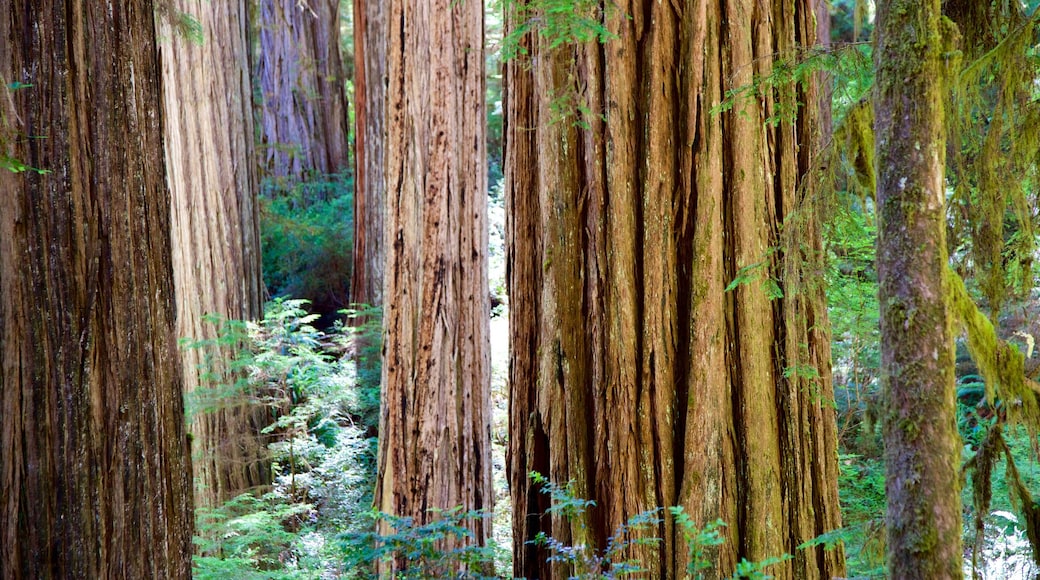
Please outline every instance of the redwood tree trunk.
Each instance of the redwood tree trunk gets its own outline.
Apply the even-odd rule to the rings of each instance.
[[[354,0],[354,15],[356,155],[354,207],[354,254],[351,283],[351,303],[381,306],[385,257],[383,218],[385,207],[384,162],[387,37],[385,0]]]
[[[820,140],[823,147],[829,146],[833,132],[833,113],[832,100],[834,88],[831,75],[823,70],[817,74],[819,89],[818,99],[820,114],[819,124],[820,128]],[[830,37],[831,33],[830,0],[814,0],[814,6],[816,21],[816,33],[817,43],[825,50],[829,50],[831,45]]]
[[[940,0],[886,0],[877,3],[874,104],[879,227],[878,256],[882,380],[885,391],[884,434],[886,469],[888,571],[892,578],[958,578],[962,577],[961,518],[959,489],[960,443],[956,425],[953,344],[943,274],[946,267],[944,77],[945,44],[942,36]]]
[[[192,506],[189,453],[184,426],[180,366],[175,344],[169,208],[163,154],[160,76],[152,2],[39,2],[0,0],[0,103],[3,155],[49,173],[0,171],[0,402],[3,414],[0,441],[0,578],[190,578]]]
[[[839,526],[836,437],[825,305],[821,287],[799,283],[820,254],[820,238],[806,183],[818,134],[816,107],[798,107],[799,117],[773,125],[763,120],[817,99],[815,86],[783,86],[735,103],[732,112],[709,113],[727,91],[769,75],[774,57],[793,58],[796,48],[813,45],[815,34],[812,0],[741,1],[693,0],[678,10],[670,2],[603,2],[598,9],[613,37],[605,43],[550,45],[551,40],[530,32],[522,39],[527,56],[506,65],[506,179],[511,340],[510,483],[514,509],[514,575],[532,578],[565,578],[572,570],[547,561],[547,550],[530,542],[541,531],[567,544],[604,548],[616,529],[634,515],[656,507],[682,505],[700,526],[721,517],[728,542],[709,556],[715,574],[729,575],[741,557],[753,561],[789,553],[795,558],[768,570],[778,578],[829,578],[844,571],[841,553],[795,549],[798,544]],[[688,556],[682,533],[668,516],[648,534],[664,541],[627,550],[656,578],[685,577]],[[546,515],[549,497],[527,479],[533,470],[560,484],[573,481],[576,495],[596,501],[596,506],[572,521]],[[727,285],[756,263],[749,279],[728,293]],[[780,235],[785,219],[799,235]],[[506,23],[513,30],[520,22],[513,12]]]
[[[312,174],[328,174],[346,169],[349,163],[348,117],[341,58],[339,52],[339,0],[259,0],[259,54],[256,76],[261,94],[260,121],[261,152],[267,174],[279,178],[300,178]]]
[[[216,339],[218,326],[202,319],[209,313],[236,320],[257,319],[261,314],[262,290],[257,191],[257,162],[254,145],[250,75],[247,1],[171,0],[166,9],[193,15],[203,28],[201,44],[164,25],[163,36],[170,39],[160,46],[164,77],[166,157],[172,204],[172,239],[178,337],[199,341]],[[262,431],[272,420],[264,407],[251,406],[247,393],[221,396],[216,410],[192,412],[190,429],[194,437],[195,496],[197,504],[213,507],[249,489],[270,484],[270,469]],[[185,392],[191,393],[201,386],[210,390],[237,381],[227,362],[234,354],[230,348],[182,348]]]
[[[483,8],[481,2],[448,0],[392,0],[388,5],[387,191],[386,220],[388,248],[384,325],[383,389],[376,505],[382,512],[411,517],[419,525],[436,517],[429,509],[460,506],[473,510],[490,510],[493,504],[490,470],[490,393],[489,300],[487,271],[486,156],[484,109]],[[473,543],[483,545],[490,535],[490,518],[469,522],[474,535]]]

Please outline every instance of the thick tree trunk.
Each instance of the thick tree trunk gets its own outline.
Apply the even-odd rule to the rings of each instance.
[[[228,319],[255,319],[261,315],[262,290],[256,166],[252,116],[247,1],[171,0],[166,10],[192,15],[201,24],[203,37],[200,43],[170,28],[170,18],[163,18],[165,43],[160,46],[164,79],[166,154],[172,209],[171,214],[174,279],[177,310],[177,336],[195,341],[215,339],[219,327],[202,319],[212,313]],[[194,438],[195,497],[198,505],[215,506],[247,490],[270,483],[270,470],[261,430],[272,421],[266,409],[250,405],[246,392],[220,399],[217,410],[194,412],[189,426]],[[230,348],[181,349],[186,393],[201,387],[215,389],[221,383],[232,386],[237,378],[227,364],[232,349]],[[202,379],[206,374],[217,377],[216,381]]]
[[[885,443],[888,547],[888,567],[891,578],[960,578],[962,565],[959,484],[960,444],[956,426],[953,344],[943,274],[947,261],[945,234],[945,196],[944,59],[945,49],[939,0],[885,0],[877,4],[874,105],[879,226],[878,261],[882,356],[882,377],[885,393],[884,439]]]
[[[386,6],[384,0],[354,0],[354,11],[356,155],[354,210],[354,254],[351,284],[351,303],[378,306],[382,304],[383,281],[385,258],[383,220],[385,205],[384,165],[387,34]]]
[[[799,117],[773,126],[764,119],[817,99],[816,88],[779,87],[758,98],[737,101],[733,112],[710,114],[726,90],[751,84],[754,75],[768,76],[773,58],[793,57],[795,49],[814,43],[815,27],[810,0],[720,2],[695,0],[677,12],[672,4],[655,2],[603,2],[606,24],[615,37],[606,42],[548,48],[549,40],[530,33],[523,38],[527,56],[506,65],[506,179],[511,340],[510,485],[514,508],[514,574],[531,578],[566,578],[568,567],[547,562],[547,551],[529,542],[541,531],[563,542],[603,549],[617,528],[634,515],[656,507],[681,505],[700,525],[722,518],[728,543],[709,556],[716,574],[729,575],[741,557],[754,561],[790,552],[795,559],[769,569],[778,578],[829,578],[844,571],[841,553],[795,549],[798,544],[839,526],[836,437],[826,316],[821,288],[798,282],[820,251],[819,233],[805,189],[818,131],[814,107],[799,108]],[[684,577],[688,560],[682,532],[668,516],[648,533],[664,541],[628,549],[654,577]],[[573,481],[575,493],[598,504],[572,522],[546,515],[549,498],[527,478],[535,470],[558,483]],[[726,285],[755,263],[752,279],[727,294]],[[780,236],[785,219],[799,222],[798,236]],[[507,16],[510,29],[519,25],[515,13]]]
[[[383,389],[376,506],[384,512],[413,518],[418,525],[436,517],[427,510],[460,506],[474,510],[489,510],[494,505],[490,476],[490,408],[489,299],[488,288],[484,92],[483,7],[481,2],[448,0],[392,0],[389,4],[387,182],[386,226],[388,230],[384,331]],[[475,543],[483,545],[490,535],[490,517],[470,522]]]
[[[259,0],[259,54],[256,76],[261,94],[260,135],[266,173],[274,177],[298,179],[313,174],[323,175],[343,170],[349,165],[348,116],[344,88],[344,77],[339,49],[339,0]]]
[[[0,578],[190,578],[192,504],[189,455],[184,426],[180,366],[175,344],[168,191],[165,182],[159,66],[152,3],[40,2],[0,0],[0,108],[6,129],[4,154],[49,173],[0,171],[0,399],[4,413],[0,437]]]

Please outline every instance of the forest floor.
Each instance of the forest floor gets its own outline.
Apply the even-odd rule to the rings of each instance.
[[[495,497],[493,528],[494,542],[508,554],[512,553],[512,510],[509,490],[506,457],[506,451],[508,443],[509,398],[508,375],[509,340],[509,318],[507,309],[503,308],[501,313],[490,319],[491,364],[492,422],[492,474]],[[505,573],[507,578],[511,570],[499,570],[499,573]],[[508,562],[497,562],[500,567]]]

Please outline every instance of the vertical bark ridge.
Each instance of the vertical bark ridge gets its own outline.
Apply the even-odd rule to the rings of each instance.
[[[503,87],[505,151],[505,181],[513,186],[506,189],[507,280],[510,298],[510,350],[521,354],[511,357],[509,371],[511,385],[536,376],[540,348],[539,327],[522,321],[543,319],[540,288],[543,284],[543,233],[537,192],[541,190],[537,145],[534,135],[539,122],[533,69],[516,59],[506,62]],[[511,391],[509,415],[511,442],[521,437],[524,442],[511,443],[507,451],[511,497],[513,505],[514,570],[527,570],[531,578],[551,578],[551,567],[540,557],[541,552],[532,542],[540,528],[551,525],[542,519],[548,508],[548,496],[538,492],[529,479],[529,472],[536,471],[544,475],[549,475],[549,440],[537,408],[539,391],[536,383],[532,388]],[[520,47],[529,55],[536,49],[532,36],[524,36]],[[518,16],[508,10],[505,16],[508,27],[516,26]]]
[[[723,79],[719,49],[722,45],[719,26],[721,8],[716,0],[699,0],[683,14],[685,73],[683,79],[689,95],[684,101],[689,135],[683,145],[689,148],[685,153],[680,179],[687,196],[685,228],[691,228],[691,258],[683,262],[689,270],[690,316],[685,323],[689,337],[690,370],[685,388],[687,392],[683,466],[685,472],[695,475],[683,477],[679,504],[700,523],[721,519],[731,523],[726,533],[730,540],[713,556],[721,569],[731,569],[735,564],[735,473],[731,467],[735,461],[734,442],[726,418],[731,415],[724,362],[726,349],[723,244],[723,141],[721,116],[708,113],[710,108],[722,98]],[[672,570],[684,570],[688,564],[685,553],[677,550]],[[717,408],[719,413],[705,412]]]
[[[5,236],[0,255],[0,394],[5,416],[0,434],[0,578],[190,577],[192,518],[190,462],[184,429],[180,366],[175,347],[169,204],[163,159],[161,88],[152,2],[105,5],[79,1],[63,3],[4,0],[0,4],[0,75],[4,80],[0,110],[11,132],[1,138],[13,158],[50,173],[25,172],[16,175],[0,169],[0,230]],[[27,85],[8,94],[13,81]]]
[[[189,14],[201,23],[203,38],[199,45],[165,24],[160,52],[164,78],[166,154],[171,202],[171,235],[177,315],[176,336],[196,341],[217,339],[217,326],[203,319],[212,313],[233,320],[251,320],[261,316],[262,288],[256,165],[253,130],[247,6],[244,1],[216,3],[199,0],[173,0],[168,9]],[[213,507],[245,491],[270,484],[270,471],[263,429],[272,421],[268,412],[251,400],[249,393],[233,393],[218,401],[218,409],[193,413],[189,426],[196,446],[193,460],[197,504]],[[222,387],[204,379],[206,373],[220,378],[216,380],[232,386],[238,378],[226,363],[233,353],[230,348],[181,349],[185,393]]]
[[[386,6],[390,34],[387,56],[388,79],[386,172],[387,184],[386,217],[387,221],[386,310],[384,320],[383,396],[376,505],[386,513],[413,518],[417,526],[434,520],[433,509],[491,510],[493,501],[490,476],[490,375],[488,314],[487,239],[483,53],[483,5],[474,2],[397,0]],[[468,523],[478,544],[484,546],[491,532],[489,516]],[[404,562],[392,562],[387,568],[398,570]],[[447,541],[443,549],[458,547]]]
[[[839,526],[833,413],[823,402],[832,397],[829,370],[822,367],[814,380],[799,378],[791,369],[825,364],[822,294],[797,294],[799,270],[786,276],[780,224],[800,206],[816,129],[813,110],[802,107],[796,120],[773,126],[765,121],[815,93],[780,87],[737,101],[730,112],[710,113],[728,91],[771,74],[773,58],[792,57],[797,47],[813,43],[809,3],[698,0],[686,3],[633,2],[603,3],[603,20],[613,36],[607,43],[552,48],[535,33],[525,38],[526,56],[507,65],[507,152],[506,179],[511,308],[511,478],[517,543],[542,531],[564,542],[605,546],[609,535],[632,516],[657,506],[681,505],[701,524],[723,518],[728,542],[710,556],[724,575],[743,557],[753,560],[794,552],[798,543]],[[582,520],[580,542],[573,525],[532,516],[537,490],[525,482],[527,470],[547,460],[553,481],[575,481],[577,493],[588,490],[598,505]],[[659,546],[635,546],[627,550],[655,577],[681,577],[686,567],[685,542],[670,517],[649,534],[664,538]],[[842,573],[843,559],[819,553],[771,568],[778,577],[818,578]],[[566,577],[565,568],[544,563],[545,553],[526,546],[515,554],[514,574],[535,578]],[[723,290],[742,268],[761,262],[749,281],[727,293]],[[572,118],[550,106],[570,94],[583,108]],[[818,250],[816,223],[804,219],[809,248]],[[793,290],[790,296],[771,298],[769,279]],[[567,410],[583,400],[592,417]],[[578,453],[576,437],[591,441],[591,449]],[[569,349],[553,350],[559,344],[580,347],[572,360]],[[587,158],[601,154],[602,172]],[[508,28],[517,26],[517,12],[508,15]],[[559,313],[582,313],[580,323]]]
[[[382,305],[385,252],[383,220],[385,196],[384,175],[386,68],[387,23],[384,0],[354,0],[355,92],[356,96],[355,111],[355,178],[354,213],[355,227],[350,299],[354,304]]]
[[[339,50],[339,0],[259,0],[259,38],[260,50],[256,73],[261,95],[260,116],[260,137],[266,174],[278,178],[300,179],[313,174],[331,174],[347,168],[349,163],[348,118],[343,82],[344,78]]]
[[[675,373],[679,365],[677,353],[679,327],[677,294],[679,285],[677,254],[677,206],[682,194],[678,189],[678,153],[681,134],[672,123],[646,122],[643,149],[647,152],[642,176],[644,237],[642,258],[644,298],[643,326],[645,355],[642,382],[650,397],[650,416],[644,419],[649,431],[643,446],[653,450],[652,470],[643,476],[648,492],[643,510],[658,506],[675,505],[677,501],[674,448],[677,386]],[[645,81],[641,89],[647,119],[679,119],[677,78],[679,21],[672,3],[655,3],[650,5],[643,57]],[[675,541],[672,519],[666,517],[662,529],[655,530],[655,536],[664,538],[660,548],[639,550],[651,575],[661,575],[664,555],[674,553]]]

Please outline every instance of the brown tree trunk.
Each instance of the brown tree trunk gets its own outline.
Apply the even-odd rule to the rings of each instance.
[[[171,215],[174,279],[177,310],[177,336],[197,341],[217,339],[218,326],[202,318],[213,313],[227,319],[248,320],[261,316],[262,289],[257,194],[257,166],[253,136],[247,1],[171,0],[165,9],[175,18],[177,13],[190,14],[202,27],[201,43],[171,28],[167,16],[162,36],[169,39],[159,47],[164,76],[166,157],[172,205]],[[249,405],[248,393],[221,396],[216,410],[192,412],[190,428],[194,438],[195,499],[198,505],[215,506],[249,489],[270,484],[270,469],[262,431],[272,420],[265,408]],[[234,384],[237,378],[226,363],[234,354],[230,348],[182,348],[185,392]],[[202,379],[209,374],[216,380]]]
[[[356,156],[354,207],[354,254],[351,283],[351,303],[381,306],[385,258],[383,220],[385,207],[384,163],[387,36],[385,0],[354,0],[354,13]]]
[[[260,124],[261,152],[267,174],[274,177],[298,179],[313,174],[323,175],[340,171],[349,166],[348,117],[344,88],[344,77],[339,49],[339,0],[259,0],[259,53],[256,76],[261,95]]]
[[[819,95],[818,99],[820,115],[819,123],[820,131],[820,142],[825,147],[829,145],[833,134],[833,114],[832,99],[834,86],[831,75],[824,70],[817,74],[818,79]],[[830,39],[831,29],[830,8],[831,4],[830,0],[814,0],[814,6],[816,21],[816,35],[817,43],[825,50],[829,50],[831,43]]]
[[[6,129],[4,155],[49,173],[0,171],[0,402],[3,412],[0,453],[0,578],[190,578],[192,498],[188,449],[184,425],[180,366],[175,344],[169,208],[163,154],[160,76],[152,1],[103,3],[76,0],[62,3],[0,0],[0,108]]]
[[[436,517],[427,510],[460,506],[473,510],[488,510],[494,505],[490,476],[490,396],[489,297],[488,290],[484,90],[483,7],[481,2],[448,0],[392,0],[388,6],[389,37],[388,64],[387,206],[388,252],[385,288],[383,386],[376,506],[385,513],[413,517],[418,525]],[[475,536],[473,543],[483,545],[490,535],[490,517],[468,522]]]
[[[613,38],[606,42],[548,47],[551,40],[531,32],[522,38],[526,56],[506,65],[506,179],[511,340],[510,485],[514,508],[514,574],[531,578],[563,578],[573,571],[547,561],[548,551],[529,542],[541,531],[567,544],[603,549],[618,527],[634,515],[657,507],[682,505],[700,526],[719,518],[726,522],[727,543],[709,556],[715,574],[729,575],[741,557],[753,561],[790,552],[795,558],[768,570],[779,578],[829,578],[844,571],[841,553],[795,549],[798,544],[839,526],[836,437],[826,315],[821,287],[799,283],[821,252],[819,234],[806,184],[818,133],[816,109],[802,106],[798,118],[771,125],[764,119],[817,99],[816,87],[781,87],[736,103],[733,112],[710,114],[726,90],[749,85],[755,75],[768,76],[773,58],[792,58],[796,49],[815,42],[811,0],[735,1],[695,0],[678,10],[670,2],[604,2],[600,7]],[[682,532],[668,516],[648,533],[664,541],[627,549],[653,577],[684,577],[688,561]],[[573,522],[546,515],[549,498],[527,478],[535,470],[557,483],[574,482],[574,493],[598,504]],[[727,285],[756,263],[749,280],[727,293]],[[798,221],[797,235],[780,235],[784,220]],[[506,16],[510,30],[520,24],[515,12]]]
[[[948,50],[944,43],[939,0],[886,0],[877,3],[874,104],[879,229],[878,257],[883,383],[885,391],[884,439],[886,467],[888,571],[892,578],[960,578],[962,564],[959,483],[960,443],[957,431],[952,333],[947,308],[943,274],[947,261],[945,234],[945,195],[944,60]]]

